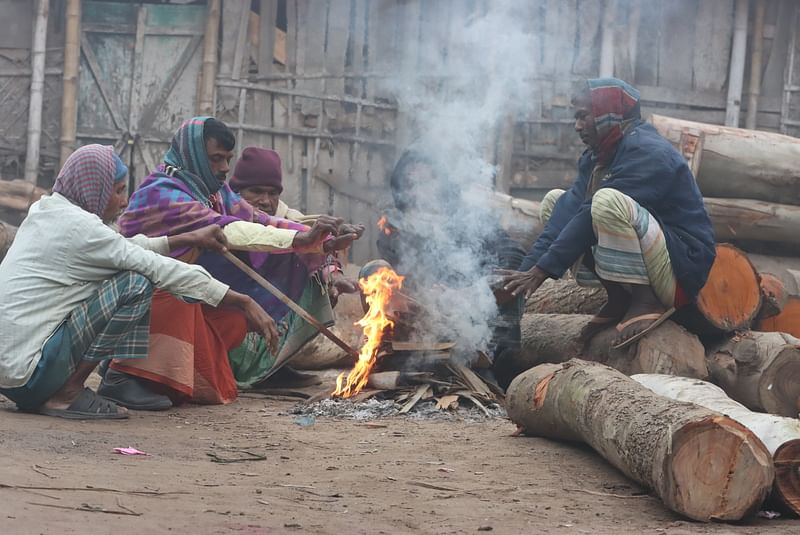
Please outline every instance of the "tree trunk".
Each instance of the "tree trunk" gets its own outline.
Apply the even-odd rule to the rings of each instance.
[[[511,238],[521,244],[527,251],[540,234],[543,228],[540,218],[540,203],[533,201],[513,197],[496,191],[486,192],[489,205],[499,220],[501,227],[506,230]]]
[[[733,338],[710,350],[708,354],[708,366],[712,381],[722,387],[729,396],[750,409],[790,417],[797,417],[800,410],[800,340],[788,334],[778,333],[751,332]]]
[[[760,276],[760,284],[762,300],[762,306],[756,318],[759,322],[779,315],[783,310],[788,300],[789,296],[783,283],[777,276],[767,273],[762,273]]]
[[[800,458],[797,454],[800,450],[800,420],[754,412],[728,397],[722,389],[710,383],[687,378],[652,374],[638,374],[631,378],[657,394],[677,401],[693,403],[728,416],[748,428],[763,442],[772,456],[775,469],[774,495],[795,514],[800,514],[800,479],[796,474],[800,473]]]
[[[529,313],[552,314],[596,314],[607,301],[607,295],[605,289],[601,287],[584,287],[577,284],[574,279],[563,278],[558,280],[552,279],[546,280],[538,290],[527,300],[525,311]]]
[[[683,307],[674,318],[691,331],[700,334],[716,334],[748,329],[761,307],[761,295],[758,274],[746,255],[737,248],[727,244],[719,244],[717,248],[717,255],[706,283],[699,295],[696,305]]]
[[[790,296],[787,300],[781,312],[775,316],[762,320],[758,325],[759,331],[769,332],[786,333],[798,338],[800,338],[800,297],[796,296]]]
[[[613,369],[597,363],[573,360],[560,365],[542,365],[526,372],[515,379],[507,391],[506,408],[510,419],[530,435],[584,442],[629,477],[653,490],[668,508],[694,520],[705,521],[717,520],[736,521],[756,512],[772,486],[774,472],[770,456],[762,442],[748,429],[726,416],[693,404],[677,402],[657,395]]]
[[[705,196],[747,199],[753,199],[769,202],[800,205],[800,166],[796,165],[800,158],[800,139],[774,133],[713,125],[683,120],[652,114],[650,121],[661,134],[668,139],[678,138],[684,129],[699,130],[705,134],[701,163],[697,178],[699,187]]]
[[[1,221],[0,222],[0,262],[3,260],[15,237],[18,228]]]
[[[0,207],[26,212],[32,203],[36,201],[43,195],[47,193],[45,190],[23,180],[12,180],[10,181],[0,180]]]
[[[727,199],[704,197],[704,204],[713,224],[716,239],[720,242],[735,240],[762,242],[794,244],[800,244],[800,207],[792,205],[745,199]]]
[[[561,363],[573,358],[602,362],[626,374],[641,373],[659,373],[679,375],[703,379],[708,377],[705,359],[705,350],[697,337],[669,320],[643,337],[639,342],[621,350],[611,350],[611,343],[617,334],[616,328],[611,327],[595,335],[585,349],[582,345],[579,332],[591,320],[589,315],[525,314],[521,322],[522,342],[521,351],[515,355],[515,371],[519,373],[543,363]]]

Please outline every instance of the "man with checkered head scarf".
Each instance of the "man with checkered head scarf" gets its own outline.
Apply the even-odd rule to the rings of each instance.
[[[0,267],[0,393],[14,401],[21,410],[70,419],[127,419],[127,410],[84,387],[85,380],[100,361],[111,358],[123,360],[146,358],[148,352],[150,309],[154,287],[213,306],[223,305],[234,308],[243,316],[263,329],[265,336],[274,335],[275,326],[254,301],[212,278],[203,268],[182,263],[166,256],[173,249],[193,247],[217,251],[225,251],[226,241],[219,227],[211,227],[166,238],[149,238],[139,235],[126,239],[109,226],[127,205],[127,168],[110,146],[88,145],[78,149],[66,160],[51,193],[32,205]],[[142,408],[169,408],[169,398],[150,394]]]

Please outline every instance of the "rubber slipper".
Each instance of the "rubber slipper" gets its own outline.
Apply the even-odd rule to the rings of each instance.
[[[85,388],[77,398],[65,409],[40,408],[37,412],[43,415],[67,419],[80,420],[126,419],[128,416],[127,412],[120,412],[119,407],[114,403],[99,396],[89,388]]]
[[[674,307],[660,314],[654,313],[636,316],[617,326],[617,330],[620,334],[628,327],[641,321],[654,320],[653,322],[640,332],[610,347],[615,350],[622,349],[637,341],[663,323],[676,311]]]

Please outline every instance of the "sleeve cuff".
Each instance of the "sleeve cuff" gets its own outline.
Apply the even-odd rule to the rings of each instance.
[[[204,301],[208,304],[215,307],[222,301],[229,289],[229,286],[215,279],[211,279],[208,286],[206,298]]]
[[[552,277],[558,279],[562,277],[568,268],[561,265],[549,252],[543,255],[535,265],[539,268],[547,273]]]

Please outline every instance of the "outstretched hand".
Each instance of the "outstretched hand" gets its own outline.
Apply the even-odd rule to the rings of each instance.
[[[546,272],[535,266],[529,270],[524,272],[509,270],[496,270],[496,273],[502,277],[502,289],[508,292],[513,296],[524,295],[525,299],[529,298],[541,285],[549,276]]]
[[[322,215],[316,220],[311,228],[307,231],[297,233],[292,243],[293,247],[300,248],[314,248],[318,246],[330,235],[337,236],[339,227],[343,224],[343,219],[325,215]]]

